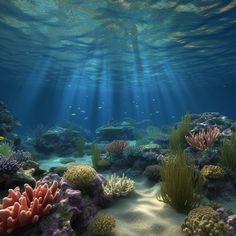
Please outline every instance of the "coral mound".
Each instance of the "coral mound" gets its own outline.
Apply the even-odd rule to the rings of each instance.
[[[202,168],[201,173],[202,175],[207,178],[212,179],[220,179],[224,177],[224,171],[220,166],[210,165],[206,165]]]
[[[229,226],[224,221],[220,219],[219,214],[219,213],[212,208],[207,206],[205,207],[199,207],[194,209],[190,211],[186,219],[185,218],[185,222],[182,226],[182,230],[185,235],[190,236],[230,236],[231,234]]]
[[[9,195],[2,200],[4,201],[0,205],[0,233],[11,233],[14,229],[25,226],[32,223],[36,223],[40,217],[49,214],[50,210],[52,209],[52,205],[59,200],[59,193],[58,182],[54,181],[51,187],[38,181],[34,189],[33,189],[26,183],[24,187],[26,192],[21,193],[18,186],[14,190],[9,188]]]
[[[71,184],[79,188],[84,187],[88,184],[95,179],[96,175],[96,170],[90,166],[89,165],[81,164],[79,165],[75,165],[68,167],[67,171],[64,174],[64,178]]]
[[[114,141],[107,145],[107,151],[112,155],[115,157],[117,157],[121,155],[122,155],[123,152],[126,147],[128,147],[128,142],[127,142],[123,140],[114,140]]]
[[[126,176],[123,173],[122,177],[120,177],[115,174],[112,174],[108,179],[108,181],[104,188],[104,192],[106,195],[110,195],[116,197],[125,196],[129,194],[130,192],[134,191],[134,181],[130,179]]]
[[[93,219],[90,225],[90,229],[93,235],[107,235],[111,233],[112,231],[116,226],[116,222],[113,216],[109,215],[101,215],[103,216],[98,216]]]

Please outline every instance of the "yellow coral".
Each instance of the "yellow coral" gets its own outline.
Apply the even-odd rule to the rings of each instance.
[[[210,235],[215,236],[229,236],[230,234],[230,230],[229,226],[225,222],[220,219],[219,215],[220,214],[213,209],[213,208],[207,206],[205,207],[199,207],[194,209],[190,211],[186,219],[185,218],[185,222],[182,226],[182,230],[185,236],[206,236]]]
[[[212,179],[219,179],[224,177],[224,171],[220,166],[210,165],[206,165],[202,168],[201,173],[202,175],[207,178]]]
[[[111,233],[112,231],[116,226],[116,222],[114,217],[110,215],[101,215],[103,216],[98,216],[94,218],[90,224],[90,229],[93,235],[107,235]]]
[[[79,188],[82,187],[86,186],[88,184],[93,180],[95,179],[96,175],[96,170],[90,166],[89,165],[81,164],[80,165],[76,165],[70,166],[68,168],[64,174],[64,178],[70,183]]]

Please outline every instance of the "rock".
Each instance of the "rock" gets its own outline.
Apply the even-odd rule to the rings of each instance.
[[[61,164],[66,164],[71,163],[77,161],[73,158],[64,158],[60,159],[60,161]]]
[[[124,126],[120,125],[121,126],[109,126],[98,128],[96,131],[97,138],[100,140],[112,141],[115,140],[134,140],[134,128],[133,126],[125,125]]]
[[[35,150],[39,153],[42,153],[47,155],[50,154],[54,153],[60,155],[60,156],[72,154],[74,151],[75,153],[76,145],[77,141],[80,136],[79,132],[75,130],[69,130],[64,128],[58,127],[57,128],[50,130],[49,130],[41,135],[41,136],[36,138],[34,145]]]

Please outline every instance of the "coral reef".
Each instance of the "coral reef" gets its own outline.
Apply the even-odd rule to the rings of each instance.
[[[217,137],[221,134],[219,129],[216,127],[212,128],[208,128],[207,131],[203,130],[202,130],[198,133],[192,132],[194,133],[190,133],[190,135],[184,137],[189,145],[197,149],[198,150],[202,151],[212,146],[214,143]]]
[[[25,192],[21,193],[18,187],[14,189],[9,189],[9,195],[2,200],[4,201],[0,205],[0,232],[11,233],[14,229],[25,226],[32,223],[36,223],[40,217],[46,215],[51,211],[53,204],[59,200],[59,192],[58,183],[54,181],[50,188],[47,184],[42,185],[41,182],[37,182],[35,188],[33,189],[27,184],[25,184]]]
[[[93,235],[107,235],[111,233],[116,226],[116,222],[114,217],[110,215],[99,215],[101,216],[97,216],[91,221],[90,226],[90,230]]]
[[[104,192],[107,196],[108,195],[115,197],[127,196],[130,192],[134,191],[135,187],[134,186],[134,181],[126,177],[124,174],[120,177],[115,174],[112,174],[107,180],[107,182],[104,187]]]
[[[112,156],[113,157],[119,157],[123,154],[123,150],[128,146],[128,143],[126,141],[122,140],[114,140],[114,141],[107,145],[107,150]]]
[[[89,184],[91,181],[95,179],[96,175],[96,170],[88,165],[82,164],[78,165],[69,166],[64,174],[64,178],[71,184],[77,187],[78,188],[82,188]]]
[[[220,219],[219,214],[219,213],[212,208],[207,206],[205,207],[201,207],[191,210],[185,220],[185,222],[182,226],[182,230],[185,235],[188,236],[206,236],[210,235],[219,236],[232,236],[229,225],[227,225],[224,221]]]
[[[205,165],[201,170],[201,174],[205,177],[211,179],[220,179],[224,177],[224,171],[220,166],[210,165]]]

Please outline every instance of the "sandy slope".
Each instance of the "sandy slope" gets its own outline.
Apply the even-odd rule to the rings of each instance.
[[[156,193],[159,188],[159,184],[154,185],[150,186],[147,182],[143,180],[136,184],[136,192],[130,195],[129,197],[117,200],[110,209],[103,210],[98,213],[101,214],[108,213],[113,215],[117,220],[117,226],[115,230],[113,235],[118,236],[177,236],[182,235],[181,232],[180,227],[184,220],[185,216],[176,212],[167,205],[161,202],[156,199]]]

